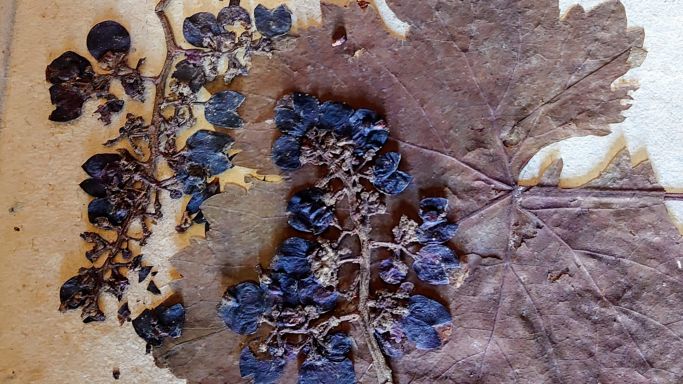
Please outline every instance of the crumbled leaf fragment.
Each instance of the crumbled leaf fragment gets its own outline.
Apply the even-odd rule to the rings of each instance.
[[[154,281],[155,280],[150,280],[150,281],[147,287],[147,291],[148,291],[155,295],[160,295],[161,293],[160,289],[158,287]]]
[[[120,306],[117,312],[117,319],[120,325],[123,325],[125,322],[130,321],[131,311],[130,311],[128,302],[126,302]]]
[[[106,125],[111,125],[112,115],[119,112],[123,109],[124,105],[124,101],[119,99],[113,99],[107,101],[99,106],[94,113],[99,114],[98,120],[102,121]]]
[[[321,129],[329,130],[337,132],[346,132],[349,128],[349,120],[354,111],[350,106],[344,103],[331,101],[327,101],[320,106],[319,125]]]
[[[152,270],[154,268],[151,266],[143,266],[145,267],[141,267],[138,273],[138,282],[140,283],[144,281],[148,276]]]

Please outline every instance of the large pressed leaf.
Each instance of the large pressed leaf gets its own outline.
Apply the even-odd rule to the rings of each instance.
[[[236,81],[241,92],[249,96],[241,110],[247,125],[236,142],[242,145],[244,166],[272,169],[268,154],[276,134],[271,120],[275,100],[293,90],[383,111],[394,142],[415,182],[399,198],[388,201],[391,214],[376,227],[376,238],[383,239],[400,214],[414,215],[419,197],[435,193],[448,195],[452,205],[451,218],[461,226],[453,242],[467,266],[467,278],[432,292],[449,304],[454,326],[443,348],[429,352],[414,350],[390,363],[397,383],[674,383],[683,381],[683,363],[675,353],[683,349],[683,319],[679,309],[683,301],[683,281],[676,261],[682,257],[680,235],[670,221],[663,202],[672,197],[657,185],[647,162],[633,167],[627,153],[620,153],[600,177],[577,189],[558,188],[559,162],[550,166],[536,187],[517,186],[520,169],[541,147],[571,136],[608,133],[610,124],[621,122],[628,90],[613,83],[630,69],[632,54],[641,52],[643,31],[627,28],[624,10],[618,1],[609,1],[588,12],[574,6],[561,20],[557,0],[431,1],[390,1],[398,16],[412,26],[405,42],[388,35],[371,9],[325,7],[323,27],[302,32],[288,50],[276,52],[272,58],[256,58],[250,76]],[[254,265],[268,262],[286,233],[286,203],[294,188],[315,177],[315,169],[303,168],[280,184],[256,182],[251,191],[232,190],[209,199],[202,208],[212,226],[208,236],[177,256],[173,262],[184,277],[176,286],[187,307],[187,326],[182,338],[155,351],[158,363],[194,383],[241,382],[238,366],[243,338],[225,329],[215,311],[227,286],[256,276]],[[357,382],[377,382],[363,338],[357,338],[353,353]],[[342,21],[349,41],[333,47],[331,38]],[[288,364],[281,382],[295,382],[296,364]]]

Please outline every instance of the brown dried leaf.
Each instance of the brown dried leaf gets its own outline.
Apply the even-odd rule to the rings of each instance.
[[[675,262],[682,257],[681,236],[671,224],[664,203],[669,196],[657,184],[647,162],[633,168],[626,152],[619,155],[601,176],[578,189],[557,188],[561,163],[552,164],[537,187],[516,186],[518,172],[539,148],[569,136],[607,133],[609,124],[621,121],[628,89],[611,84],[630,69],[629,54],[642,46],[643,31],[626,28],[625,12],[619,1],[609,1],[587,13],[575,6],[561,20],[556,0],[396,1],[389,5],[413,27],[406,41],[397,41],[382,29],[376,13],[353,6],[346,8],[325,7],[323,28],[303,32],[290,49],[271,58],[255,58],[252,73],[237,83],[248,99],[241,112],[246,121],[260,121],[245,129],[241,143],[249,167],[262,167],[275,134],[269,121],[275,98],[295,90],[383,111],[395,143],[416,183],[390,206],[395,214],[413,213],[418,196],[446,190],[453,204],[452,218],[462,225],[454,243],[468,261],[468,274],[462,285],[445,287],[437,292],[450,306],[455,325],[443,349],[429,352],[413,351],[391,364],[397,383],[671,383],[683,381],[683,365],[676,353],[683,349],[683,319],[678,308],[683,301],[683,282]],[[268,262],[276,245],[286,234],[285,205],[292,188],[315,176],[315,170],[305,169],[283,184],[258,183],[248,192],[233,190],[210,199],[203,208],[213,228],[206,238],[179,254],[174,262],[185,278],[176,285],[187,306],[187,327],[183,337],[155,352],[158,362],[191,383],[241,382],[238,365],[241,337],[224,330],[215,309],[227,285],[255,276],[254,265]],[[358,382],[376,382],[363,340],[357,339],[354,361]],[[329,42],[342,21],[349,41],[336,48]],[[282,382],[294,382],[296,364],[289,364]]]

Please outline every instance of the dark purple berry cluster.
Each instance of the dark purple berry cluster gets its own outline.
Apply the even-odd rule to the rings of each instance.
[[[397,152],[381,152],[390,136],[383,119],[372,110],[353,108],[343,103],[333,101],[321,102],[311,95],[295,93],[279,99],[275,111],[275,125],[282,134],[273,144],[272,160],[284,170],[290,172],[309,165],[325,168],[324,176],[316,183],[294,192],[287,205],[288,223],[294,229],[302,233],[302,237],[290,237],[281,244],[267,268],[259,267],[260,281],[247,281],[228,288],[217,311],[229,329],[240,334],[256,336],[257,344],[252,343],[242,350],[240,362],[241,374],[257,383],[276,383],[287,362],[299,358],[299,383],[354,383],[356,379],[350,355],[353,343],[347,327],[339,327],[346,322],[351,322],[369,336],[362,340],[370,350],[376,369],[390,372],[384,357],[399,358],[408,345],[418,349],[433,349],[442,346],[442,336],[451,326],[451,314],[442,304],[425,296],[414,294],[408,265],[401,260],[406,253],[414,257],[412,265],[417,280],[432,284],[445,284],[460,265],[455,252],[445,245],[454,235],[458,227],[446,219],[447,199],[426,197],[420,204],[421,225],[405,217],[394,230],[394,243],[378,242],[373,239],[372,217],[386,213],[385,196],[397,195],[409,187],[413,177],[398,168],[402,156]],[[379,274],[387,290],[372,290],[372,274]],[[354,276],[340,276],[344,264],[357,265]],[[393,250],[393,256],[377,263],[381,247]],[[344,214],[337,213],[337,207],[344,207]],[[373,265],[379,265],[379,270],[373,271]]]

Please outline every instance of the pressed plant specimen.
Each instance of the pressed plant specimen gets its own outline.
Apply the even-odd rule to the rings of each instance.
[[[271,10],[260,5],[255,8],[253,24],[249,13],[234,0],[216,15],[201,12],[188,17],[183,24],[183,37],[196,48],[184,49],[176,41],[165,9],[169,1],[163,0],[155,7],[166,38],[166,60],[160,74],[150,78],[140,74],[144,58],[133,67],[127,63],[131,42],[130,33],[118,22],[109,20],[96,24],[87,35],[87,49],[101,69],[96,72],[88,59],[72,51],[65,52],[48,65],[46,75],[55,109],[49,119],[59,123],[74,120],[82,114],[84,103],[90,99],[102,100],[96,112],[105,124],[110,124],[114,115],[125,109],[124,100],[110,92],[113,80],[119,80],[127,96],[138,102],[145,102],[148,85],[154,88],[151,119],[128,113],[118,136],[103,144],[108,147],[116,147],[115,151],[93,155],[82,167],[90,177],[81,183],[81,188],[93,198],[88,206],[88,219],[99,231],[84,232],[81,238],[93,246],[85,255],[91,266],[83,268],[60,289],[61,310],[81,308],[83,322],[102,321],[106,318],[99,304],[100,295],[112,293],[120,302],[118,317],[121,323],[130,320],[131,311],[125,298],[130,272],[137,271],[140,284],[155,273],[140,252],[152,233],[153,224],[161,218],[161,193],[166,192],[174,199],[190,196],[177,230],[184,231],[194,223],[205,223],[200,207],[203,201],[220,191],[219,175],[233,167],[231,149],[235,140],[222,129],[241,129],[244,123],[236,111],[245,99],[241,94],[228,90],[215,93],[204,103],[198,101],[197,94],[207,84],[222,75],[225,85],[248,72],[252,55],[272,51],[274,41],[291,29],[291,13],[284,5]],[[145,310],[132,321],[136,332],[148,342],[148,347],[161,344],[165,336],[179,337],[184,319],[184,309],[181,302]],[[196,125],[194,107],[203,103],[205,117],[217,130],[200,129],[191,135],[181,149],[176,144],[176,136]],[[162,178],[160,169],[166,163],[173,171],[173,176]],[[147,290],[154,294],[162,293],[151,277]],[[221,62],[228,64],[219,68]]]
[[[219,315],[231,330],[244,335],[255,334],[262,325],[266,330],[241,351],[240,368],[242,377],[252,377],[256,383],[276,382],[288,360],[305,357],[299,368],[299,383],[353,383],[356,379],[350,353],[353,342],[342,327],[344,322],[359,322],[362,328],[361,337],[370,350],[374,369],[383,382],[391,382],[392,375],[384,356],[400,357],[405,342],[425,350],[439,348],[442,343],[440,331],[447,333],[451,323],[450,312],[437,301],[413,292],[414,284],[407,279],[409,266],[401,259],[411,258],[418,279],[429,284],[448,284],[450,275],[459,269],[459,261],[454,251],[444,244],[455,236],[458,227],[446,218],[447,200],[443,198],[424,198],[420,204],[420,224],[404,216],[393,230],[393,242],[375,241],[372,222],[375,217],[386,213],[385,197],[400,194],[412,182],[412,177],[399,169],[401,154],[382,150],[389,137],[389,130],[379,115],[368,109],[354,109],[341,102],[329,101],[322,103],[311,95],[295,93],[278,100],[274,122],[282,134],[273,144],[272,155],[275,164],[290,172],[307,165],[324,168],[323,175],[314,185],[296,192],[287,203],[288,224],[308,237],[288,237],[278,248],[268,268],[260,268],[259,282],[247,281],[228,288],[218,309]],[[385,285],[375,290],[371,286],[373,253],[386,248],[392,254],[375,267]],[[355,271],[342,273],[344,264],[356,265]],[[344,215],[336,208],[343,207]]]

